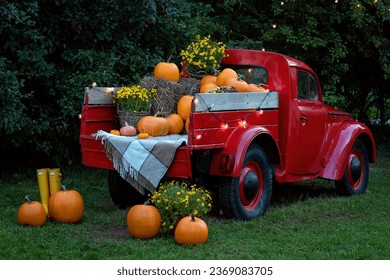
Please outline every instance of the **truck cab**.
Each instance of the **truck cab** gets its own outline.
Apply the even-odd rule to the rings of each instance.
[[[308,65],[294,58],[277,53],[253,50],[231,50],[226,50],[227,56],[222,62],[222,68],[232,68],[248,82],[264,85],[269,91],[261,93],[247,93],[195,94],[189,119],[188,144],[177,149],[174,160],[165,175],[166,179],[175,178],[195,181],[215,187],[223,214],[227,217],[245,220],[265,215],[271,199],[273,182],[285,183],[320,178],[334,180],[339,193],[345,195],[361,194],[365,192],[368,183],[369,163],[376,160],[376,150],[374,138],[367,126],[354,120],[351,114],[337,110],[323,103],[321,87],[317,75]],[[109,169],[109,188],[114,201],[123,206],[130,202],[133,192],[126,182],[117,176],[109,160],[105,157],[103,145],[89,135],[99,129],[109,130],[117,125],[115,109],[109,96],[104,96],[104,104],[90,104],[91,97],[96,89],[87,88],[81,118],[80,140],[84,165]],[[116,90],[104,88],[97,92],[113,94]]]

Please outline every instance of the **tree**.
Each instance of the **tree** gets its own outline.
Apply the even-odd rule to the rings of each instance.
[[[323,84],[326,101],[337,107],[353,112],[356,117],[363,121],[368,122],[368,118],[378,114],[382,122],[390,118],[389,103],[390,34],[388,33],[390,22],[390,2],[377,0],[331,1],[326,0],[306,1],[255,1],[227,0],[223,1],[202,1],[209,3],[215,12],[210,16],[217,16],[224,15],[222,21],[226,29],[224,34],[229,42],[228,46],[263,49],[279,52],[290,55],[308,63],[318,73]],[[233,24],[228,24],[230,18]]]

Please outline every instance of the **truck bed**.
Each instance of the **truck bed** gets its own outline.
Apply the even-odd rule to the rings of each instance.
[[[183,178],[192,178],[192,161],[191,157],[194,151],[224,148],[231,134],[238,128],[248,125],[266,125],[277,126],[278,118],[278,95],[275,91],[267,93],[233,93],[211,94],[195,94],[192,111],[190,118],[190,126],[188,136],[188,145],[179,147],[172,163],[166,174],[166,177]],[[91,135],[99,130],[108,131],[119,128],[119,124],[115,106],[112,97],[119,88],[94,87],[85,89],[85,97],[81,115],[80,142],[82,154],[82,164],[86,166],[107,169],[114,169],[111,161],[107,158],[103,145]]]

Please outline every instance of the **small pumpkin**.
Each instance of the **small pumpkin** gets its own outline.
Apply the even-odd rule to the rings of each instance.
[[[115,129],[111,129],[113,130],[110,130],[110,134],[112,134],[120,136],[121,135],[119,130]]]
[[[65,186],[61,185],[62,189],[61,191],[58,191],[49,197],[48,210],[49,208],[49,215],[53,220],[64,223],[76,223],[80,221],[83,215],[84,207],[84,202],[82,197],[78,191],[74,190],[67,190]]]
[[[164,136],[168,134],[169,130],[169,123],[167,119],[163,117],[158,117],[157,114],[154,116],[147,116],[143,117],[138,121],[137,126],[137,130],[140,132],[144,132],[154,137],[157,136]]]
[[[192,215],[182,218],[178,223],[175,230],[174,235],[175,240],[177,244],[184,245],[189,244],[187,245],[192,245],[203,244],[207,242],[208,238],[208,228],[205,222],[202,219],[195,217],[193,213]]]
[[[135,136],[136,134],[136,129],[135,127],[130,125],[126,122],[125,121],[125,126],[121,127],[120,130],[120,135],[125,136]]]
[[[208,83],[212,83],[216,84],[216,81],[217,77],[212,75],[205,75],[200,81],[200,87],[201,87],[206,84]]]
[[[200,93],[205,93],[210,90],[212,90],[218,87],[219,86],[215,83],[210,82],[208,83],[207,83],[201,86],[200,89]]]
[[[175,63],[164,62],[160,62],[155,66],[154,71],[154,77],[157,78],[162,78],[170,81],[177,82],[179,81],[180,76],[179,69]]]
[[[225,85],[228,86],[233,86],[236,90],[238,92],[248,92],[248,83],[244,80],[240,78],[230,78],[226,81]]]
[[[189,115],[190,115],[193,96],[189,95],[183,95],[179,100],[177,106],[177,114],[181,116],[184,121],[188,119]]]
[[[267,92],[267,90],[263,87],[259,85],[253,83],[249,83],[248,86],[248,91],[251,92]]]
[[[128,212],[126,222],[127,220],[127,227],[128,231],[131,236],[136,238],[147,239],[155,237],[159,233],[161,226],[161,215],[159,211],[155,206],[146,204],[136,205],[132,206]]]
[[[236,71],[230,68],[225,68],[219,73],[216,80],[216,84],[219,86],[224,86],[226,85],[226,81],[231,78],[238,78],[238,75]]]
[[[25,196],[25,202],[20,206],[18,210],[17,217],[18,223],[22,225],[33,226],[40,226],[44,225],[46,221],[47,215],[46,211],[44,207],[40,202],[36,201],[32,201],[29,197],[30,196]]]
[[[138,138],[141,139],[145,139],[149,138],[149,134],[147,133],[142,132],[138,134]]]
[[[180,115],[176,114],[173,113],[173,114],[168,115],[167,119],[169,123],[169,130],[168,134],[178,134],[182,132],[184,127],[184,122]]]

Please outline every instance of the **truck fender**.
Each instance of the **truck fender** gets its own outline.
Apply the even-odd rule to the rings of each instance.
[[[371,132],[367,126],[361,123],[355,122],[351,123],[349,122],[344,124],[332,141],[332,143],[329,148],[328,153],[325,157],[323,170],[320,174],[320,177],[333,180],[340,180],[344,173],[348,163],[349,156],[356,139],[361,139],[366,148],[369,158],[369,162],[373,163],[376,159],[376,150],[374,138]]]
[[[267,128],[259,126],[252,126],[254,127],[244,128],[238,127],[230,136],[226,142],[225,147],[213,154],[210,167],[210,175],[227,176],[239,176],[241,171],[245,155],[248,148],[251,143],[256,143],[264,148],[268,156],[271,163],[276,164],[281,163],[280,152],[276,139]]]

